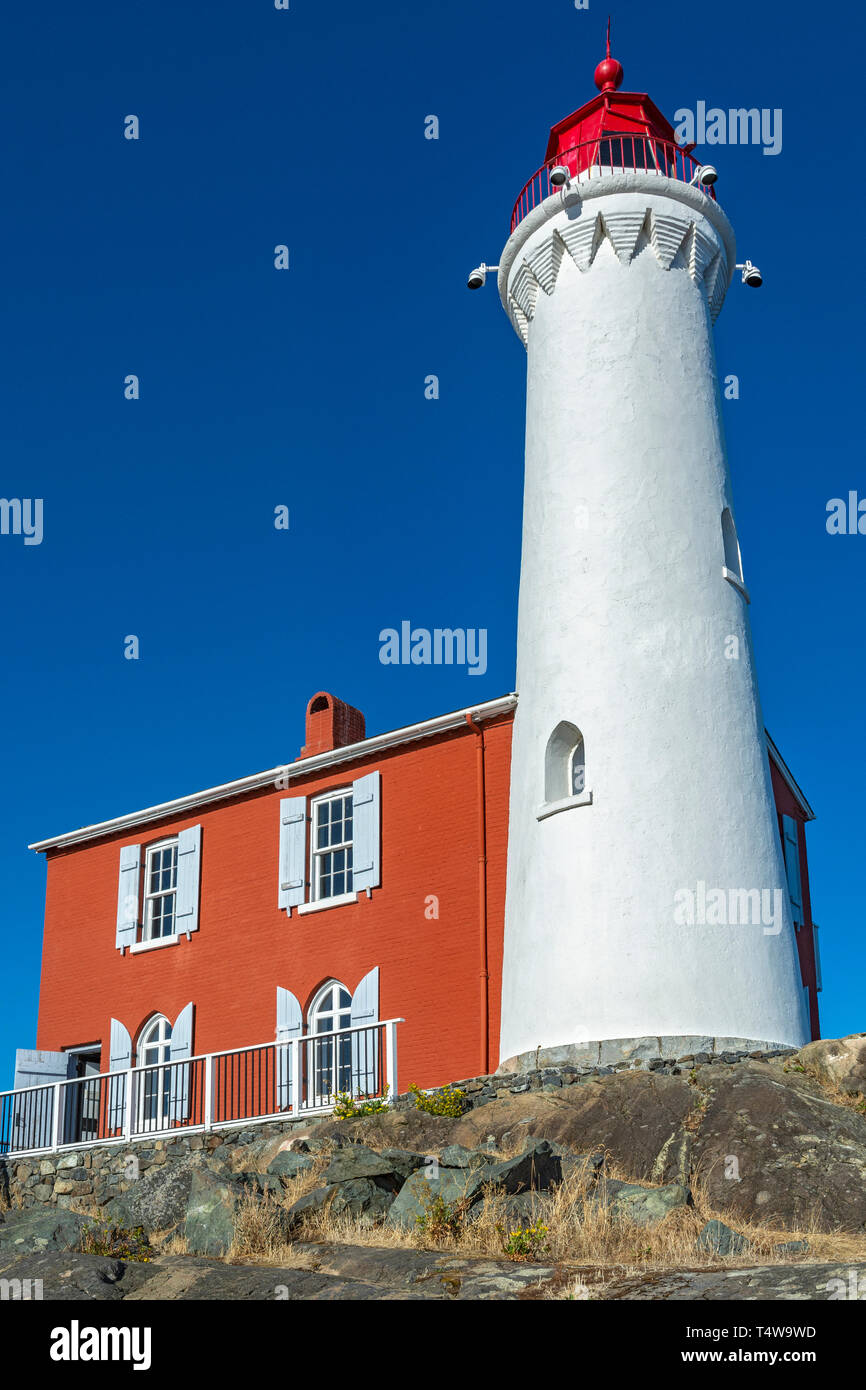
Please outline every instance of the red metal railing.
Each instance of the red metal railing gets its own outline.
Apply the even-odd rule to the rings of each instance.
[[[578,181],[630,170],[653,173],[690,184],[701,165],[692,155],[675,144],[654,137],[617,133],[608,133],[562,152],[544,164],[527,182],[516,201],[511,218],[512,232],[533,208],[551,194],[562,190],[550,182],[550,171],[559,166],[567,168],[572,179]],[[712,186],[700,185],[701,191],[715,201],[715,192]]]

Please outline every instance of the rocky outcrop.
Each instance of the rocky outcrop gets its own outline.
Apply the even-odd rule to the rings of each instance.
[[[183,1134],[140,1145],[111,1144],[88,1151],[0,1161],[0,1190],[12,1205],[30,1211],[100,1212],[109,1219],[155,1232],[187,1229],[202,1248],[223,1251],[238,1203],[246,1191],[282,1198],[285,1186],[319,1168],[315,1187],[289,1213],[294,1231],[302,1215],[329,1205],[373,1225],[384,1220],[415,1222],[421,1199],[470,1195],[474,1202],[485,1182],[496,1184],[503,1196],[518,1196],[527,1183],[511,1161],[496,1173],[496,1150],[516,1151],[519,1159],[532,1143],[549,1145],[535,1151],[538,1192],[585,1169],[590,1182],[605,1162],[609,1194],[624,1211],[627,1197],[611,1188],[614,1173],[656,1193],[668,1188],[686,1191],[699,1181],[714,1207],[735,1220],[792,1229],[866,1231],[866,1117],[858,1101],[864,1034],[774,1058],[687,1056],[595,1069],[566,1066],[514,1077],[484,1077],[464,1084],[469,1109],[453,1119],[418,1111],[406,1097],[384,1112],[354,1120],[311,1118],[206,1134]],[[662,1199],[634,1195],[634,1210],[651,1210]]]
[[[815,1080],[797,1071],[772,1069],[751,1063],[733,1068],[706,1067],[700,1074],[699,1087],[704,1102],[692,1149],[692,1168],[702,1183],[712,1205],[738,1218],[789,1229],[806,1229],[814,1222],[819,1230],[866,1231],[866,1117],[847,1107],[834,1104]]]
[[[837,1040],[819,1040],[809,1044],[801,1050],[796,1059],[808,1073],[813,1074],[822,1082],[852,1096],[860,1095],[866,1097],[866,1032],[847,1036]]]
[[[516,1137],[545,1138],[580,1155],[603,1147],[611,1163],[640,1181],[687,1186],[699,1179],[713,1205],[740,1220],[793,1229],[866,1231],[866,1116],[852,1106],[836,1104],[826,1088],[793,1057],[772,1062],[750,1059],[731,1064],[697,1064],[672,1076],[636,1070],[521,1094],[508,1092],[456,1119],[396,1111],[349,1122],[324,1121],[316,1131],[320,1137],[356,1138],[374,1147],[397,1143],[439,1155],[452,1143],[480,1152],[487,1146],[513,1143]]]
[[[761,1266],[745,1269],[720,1269],[709,1271],[669,1271],[639,1275],[613,1282],[597,1291],[598,1300],[663,1301],[765,1301],[866,1300],[866,1265],[815,1264]]]
[[[36,1209],[11,1211],[4,1213],[0,1222],[0,1252],[4,1257],[49,1249],[64,1251],[78,1248],[86,1221],[79,1215],[70,1212],[36,1208]]]
[[[144,1264],[53,1250],[11,1257],[0,1250],[0,1280],[41,1281],[40,1296],[46,1301],[450,1301],[517,1301],[578,1296],[594,1300],[713,1301],[866,1300],[866,1264],[812,1264],[761,1266],[748,1269],[674,1270],[610,1280],[609,1271],[402,1249],[331,1244],[295,1246],[291,1263],[279,1265],[229,1265],[204,1258],[165,1256]]]

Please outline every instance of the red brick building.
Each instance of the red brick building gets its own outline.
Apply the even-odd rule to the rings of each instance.
[[[47,893],[37,1052],[19,1052],[15,1086],[114,1072],[399,1018],[400,1083],[428,1086],[495,1069],[498,1059],[509,779],[514,695],[367,739],[361,712],[322,692],[307,705],[305,745],[295,763],[37,843],[47,860]],[[813,813],[771,740],[767,742],[813,1035],[818,1036],[819,967],[809,892],[804,826]],[[347,1044],[326,1058],[332,1089],[382,1089],[378,1064],[365,1066]],[[289,1078],[273,1075],[271,1104],[282,1110],[289,1101]],[[320,1078],[315,1087],[319,1104],[327,1098]],[[87,932],[69,930],[85,920]]]

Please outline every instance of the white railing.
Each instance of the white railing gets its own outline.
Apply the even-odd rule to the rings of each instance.
[[[390,1101],[397,1093],[397,1026],[404,1019],[391,1020],[167,1062],[0,1092],[0,1157],[90,1147],[100,1144],[130,1142],[332,1111],[338,1095]]]

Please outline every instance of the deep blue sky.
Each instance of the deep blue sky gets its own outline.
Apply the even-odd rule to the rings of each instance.
[[[27,842],[289,760],[301,747],[306,698],[323,687],[362,707],[374,733],[512,689],[521,507],[525,355],[494,294],[468,295],[465,274],[479,259],[498,260],[515,195],[543,158],[549,126],[593,95],[607,7],[576,11],[572,0],[438,0],[435,5],[296,0],[282,13],[268,0],[129,0],[75,5],[48,0],[7,9],[0,55],[3,213],[2,496],[45,498],[45,539],[40,547],[2,536],[3,794],[0,816],[3,971],[0,1082],[8,1081],[14,1047],[35,1045],[45,866]],[[697,104],[783,108],[783,152],[772,158],[752,146],[706,150],[720,169],[719,198],[766,283],[759,295],[734,285],[716,330],[720,372],[739,375],[742,397],[724,408],[766,721],[819,815],[808,835],[815,913],[823,929],[825,1035],[866,1029],[861,891],[864,643],[862,610],[866,536],[828,537],[826,499],[866,487],[862,447],[862,293],[856,237],[863,221],[856,55],[862,48],[862,10],[848,1],[828,25],[821,7],[773,0],[708,7],[616,0],[612,34],[629,90],[648,90],[665,113]],[[406,618],[421,626],[487,627],[490,665],[482,678],[451,668],[381,666],[377,632]],[[290,245],[291,271],[274,271],[275,244]],[[123,400],[123,377],[141,376],[141,400]],[[273,530],[274,506],[290,506],[291,531]],[[123,660],[123,637],[140,636],[141,660]],[[141,119],[139,142],[123,139],[124,116]],[[440,376],[441,399],[424,400],[426,374]],[[427,114],[441,118],[439,142],[423,139]],[[69,931],[93,930],[85,915]]]

